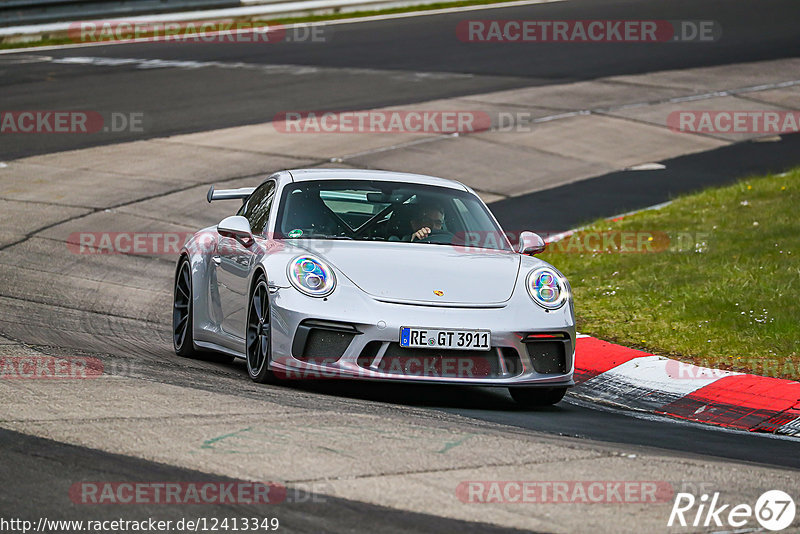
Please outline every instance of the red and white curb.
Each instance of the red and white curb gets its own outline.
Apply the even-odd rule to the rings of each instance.
[[[570,392],[580,398],[633,410],[665,415],[691,421],[750,431],[789,435],[800,435],[800,382],[700,367],[607,342],[586,335],[579,335],[576,344],[575,386]]]

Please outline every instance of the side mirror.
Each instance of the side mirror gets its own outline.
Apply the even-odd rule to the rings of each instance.
[[[231,216],[222,220],[217,226],[217,230],[219,234],[228,237],[232,237],[240,241],[246,246],[250,246],[254,240],[251,228],[248,220],[242,216]]]
[[[535,255],[544,251],[546,247],[545,241],[537,234],[532,232],[524,231],[519,235],[518,252],[527,255]]]

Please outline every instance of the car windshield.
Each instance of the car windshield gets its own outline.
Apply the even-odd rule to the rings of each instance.
[[[507,240],[481,201],[471,193],[450,188],[397,182],[341,180],[323,180],[294,183],[286,186],[283,191],[276,226],[276,238],[336,239],[370,241],[402,241],[423,244],[469,245],[475,247],[502,250],[510,250]],[[422,238],[413,234],[424,228],[428,229]]]

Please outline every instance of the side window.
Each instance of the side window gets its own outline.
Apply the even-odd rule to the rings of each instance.
[[[238,214],[243,216],[248,219],[253,233],[257,235],[263,234],[267,223],[274,196],[275,188],[275,181],[268,181],[257,188],[242,207]]]

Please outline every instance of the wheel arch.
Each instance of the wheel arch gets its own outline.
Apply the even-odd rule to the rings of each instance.
[[[252,297],[255,286],[261,275],[268,281],[266,270],[262,264],[260,264],[254,268],[249,285],[248,296],[248,302]]]
[[[187,252],[183,250],[180,254],[178,259],[175,264],[174,274],[174,278],[176,279],[182,264],[185,260],[189,261],[191,266],[191,261]]]
[[[208,341],[206,332],[208,328],[214,325],[216,320],[221,316],[221,311],[214,309],[219,306],[219,301],[215,301],[211,287],[209,267],[210,259],[216,249],[216,241],[204,245],[199,241],[199,236],[208,230],[200,230],[181,249],[176,266],[175,277],[178,273],[178,270],[184,261],[188,261],[191,275],[193,315],[192,320],[193,341]]]

